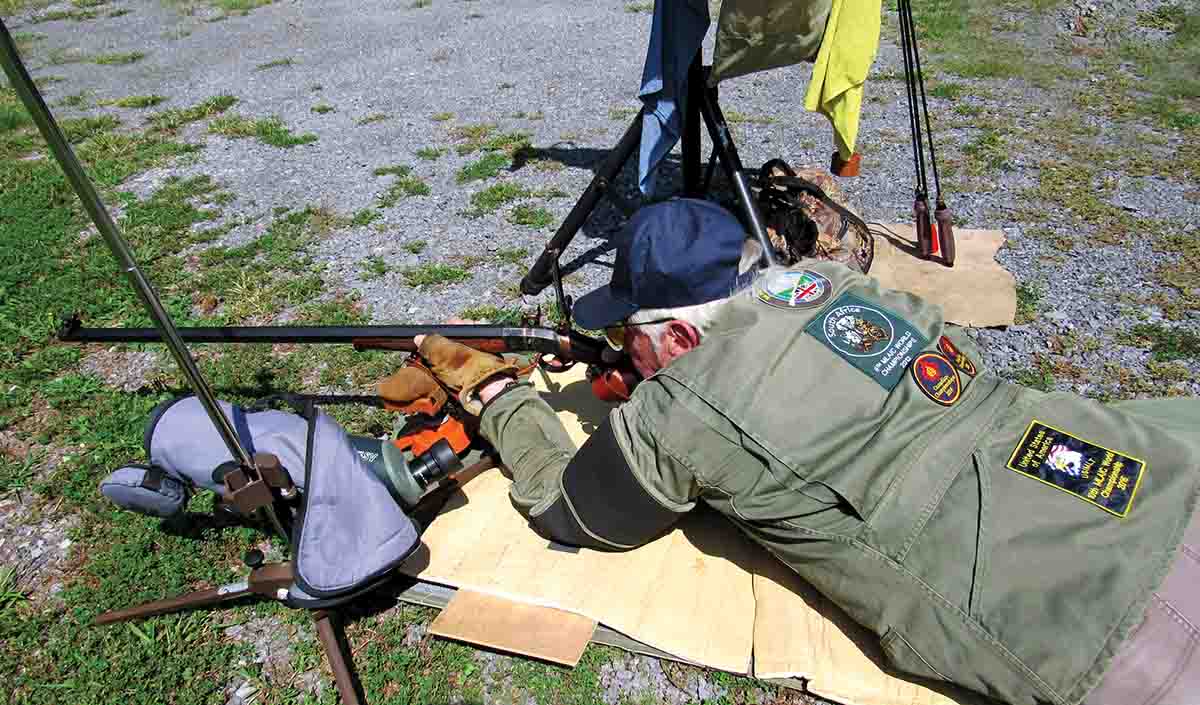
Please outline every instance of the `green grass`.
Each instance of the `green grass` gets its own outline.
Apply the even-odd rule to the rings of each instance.
[[[236,139],[253,137],[262,143],[281,148],[289,148],[317,141],[318,137],[310,133],[295,135],[286,127],[278,117],[263,118],[255,120],[237,115],[228,115],[216,118],[209,124],[209,132]]]
[[[120,99],[106,100],[99,101],[99,105],[135,109],[143,109],[153,107],[165,101],[166,97],[152,93],[151,95],[142,95],[128,96]]]
[[[630,2],[625,4],[624,8],[627,13],[649,13],[653,11],[654,7],[653,2]]]
[[[470,274],[466,269],[459,267],[434,263],[429,263],[405,269],[402,273],[406,284],[412,287],[423,288],[462,282],[470,278]]]
[[[482,321],[498,325],[505,325],[512,326],[519,325],[522,321],[521,309],[515,308],[500,308],[490,305],[485,305],[465,309],[460,312],[460,316],[465,319]]]
[[[489,152],[480,159],[461,168],[456,174],[456,182],[461,184],[473,181],[491,179],[512,165],[512,161],[509,156],[501,152]]]
[[[88,92],[84,91],[66,96],[59,101],[56,105],[80,109],[88,106]]]
[[[443,122],[448,121],[454,118],[456,114],[449,112],[439,112],[431,115],[430,119],[436,122]]]
[[[155,129],[166,132],[174,132],[184,125],[218,115],[237,103],[238,99],[231,95],[223,94],[205,100],[189,108],[169,110],[153,115],[149,118],[149,122]]]
[[[392,175],[396,177],[388,189],[377,198],[377,204],[379,208],[385,208],[392,207],[405,197],[428,195],[431,191],[428,185],[421,179],[411,173],[411,168],[405,165],[376,168],[373,173],[377,176],[383,176]]]
[[[546,209],[541,207],[535,207],[527,205],[517,205],[508,216],[508,220],[512,223],[539,229],[549,227],[555,220],[553,213]]]
[[[404,250],[412,254],[419,255],[427,249],[428,241],[420,240],[406,242],[402,247]]]
[[[0,613],[3,613],[20,603],[28,600],[27,591],[19,585],[18,575],[15,567],[9,566],[0,568]]]
[[[1160,324],[1139,324],[1132,328],[1126,342],[1150,349],[1152,358],[1156,362],[1168,362],[1187,359],[1200,360],[1200,335],[1178,328],[1168,328]]]
[[[363,117],[356,121],[356,124],[361,126],[383,121],[390,119],[391,116],[385,113],[374,113]]]
[[[92,61],[97,64],[102,65],[125,65],[134,63],[144,58],[146,54],[142,52],[135,51],[131,52],[110,53],[95,56]]]
[[[730,109],[723,112],[727,122],[731,124],[743,123],[754,124],[770,124],[776,121],[774,117],[763,115],[755,115],[743,113],[736,110]]]
[[[495,258],[501,262],[514,265],[521,264],[527,258],[529,253],[526,248],[511,248],[499,250],[495,254]]]
[[[480,217],[494,212],[505,204],[530,196],[529,190],[519,184],[507,182],[492,185],[474,194],[470,198],[471,207],[465,214],[469,217]]]
[[[1033,322],[1039,313],[1044,292],[1041,288],[1026,284],[1019,284],[1016,288],[1017,307],[1016,308],[1015,321],[1017,325],[1024,325]]]
[[[30,19],[30,24],[36,24],[53,21],[68,20],[79,22],[95,19],[99,16],[99,12],[92,10],[59,10],[39,14]]]
[[[289,57],[274,60],[256,65],[255,71],[259,71],[268,70],[273,68],[286,67],[294,64],[294,60]]]
[[[356,212],[351,219],[350,223],[354,226],[366,226],[378,219],[382,215],[375,209],[368,208],[362,209]]]
[[[318,114],[325,114],[336,111],[336,108],[328,104],[324,103],[318,103],[311,108],[311,112]]]
[[[448,151],[446,148],[438,147],[424,147],[417,150],[415,154],[418,158],[429,161],[434,161],[438,159]]]
[[[364,281],[369,281],[380,278],[386,275],[389,270],[389,266],[381,256],[376,255],[372,255],[363,260],[361,277]]]
[[[928,96],[950,100],[956,100],[962,95],[966,88],[961,84],[945,82],[947,83],[938,83],[928,90]]]
[[[431,7],[433,3],[432,0],[412,0],[408,6],[409,9],[421,9]]]

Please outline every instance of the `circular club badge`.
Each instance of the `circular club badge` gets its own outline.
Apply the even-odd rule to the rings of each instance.
[[[789,309],[816,307],[825,303],[831,296],[833,287],[828,279],[811,271],[804,270],[777,273],[756,285],[756,295],[759,300],[774,307]]]
[[[914,380],[918,387],[929,399],[943,406],[950,406],[958,401],[962,390],[960,377],[957,370],[944,355],[934,352],[921,353],[914,361],[910,369]]]
[[[833,309],[825,315],[822,326],[823,334],[834,349],[847,356],[863,358],[881,356],[891,345],[895,337],[895,330],[890,318],[874,308],[857,305],[845,305]]]

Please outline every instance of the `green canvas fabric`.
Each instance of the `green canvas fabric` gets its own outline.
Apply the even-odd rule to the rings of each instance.
[[[714,85],[721,80],[764,70],[813,60],[819,50],[832,4],[831,0],[810,0],[792,1],[770,0],[723,0],[718,23],[710,84]]]
[[[618,444],[641,485],[663,506],[683,514],[699,500],[711,505],[881,639],[883,653],[896,668],[920,677],[945,680],[1010,703],[1076,705],[1097,684],[1117,648],[1141,621],[1148,600],[1169,569],[1195,504],[1200,483],[1200,399],[1101,404],[1070,394],[1048,394],[1003,382],[988,371],[971,340],[942,321],[940,308],[907,294],[881,289],[875,281],[831,262],[809,265],[832,289],[809,306],[770,305],[749,291],[727,304],[698,347],[647,380],[610,416]],[[1006,466],[1034,420],[1146,463],[1124,518]],[[482,429],[514,471],[514,502],[535,512],[557,499],[569,451],[558,450],[552,410],[526,389],[501,397],[483,414]],[[899,379],[857,363],[814,332],[849,300],[871,308],[921,345],[905,352]],[[960,396],[947,406],[921,392],[908,360],[935,350],[943,334],[975,363],[975,376],[960,373]]]

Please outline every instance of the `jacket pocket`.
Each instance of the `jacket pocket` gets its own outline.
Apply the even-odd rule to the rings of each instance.
[[[880,645],[889,663],[895,668],[908,674],[927,679],[946,681],[950,680],[936,669],[911,643],[901,632],[893,628],[889,628],[881,638]]]

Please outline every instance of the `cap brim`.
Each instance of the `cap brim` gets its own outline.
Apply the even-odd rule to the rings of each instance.
[[[624,320],[637,311],[639,307],[633,303],[614,296],[609,285],[605,285],[582,296],[574,305],[572,309],[573,320],[581,327],[590,330],[600,330],[606,327]]]

